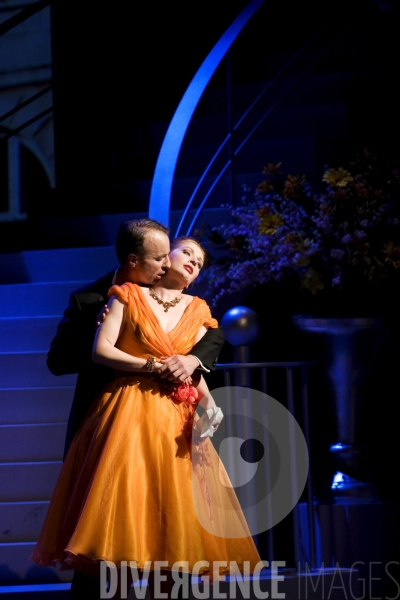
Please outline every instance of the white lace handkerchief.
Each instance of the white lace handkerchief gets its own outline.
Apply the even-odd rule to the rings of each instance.
[[[200,438],[211,437],[222,420],[224,416],[220,407],[216,407],[206,410],[202,416],[198,421],[196,425],[196,428],[199,433]]]

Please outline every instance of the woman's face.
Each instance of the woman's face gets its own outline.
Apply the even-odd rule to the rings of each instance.
[[[184,288],[191,283],[198,277],[200,270],[203,266],[204,262],[204,255],[202,250],[196,243],[189,240],[183,240],[170,252],[169,257],[171,264],[170,270],[180,275],[184,281]]]

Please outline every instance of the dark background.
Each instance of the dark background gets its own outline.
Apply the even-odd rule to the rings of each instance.
[[[150,125],[156,121],[170,120],[186,88],[208,52],[247,2],[239,0],[217,4],[206,0],[198,4],[180,1],[169,3],[134,3],[118,2],[95,7],[81,2],[78,12],[71,3],[54,3],[53,14],[56,112],[57,169],[58,193],[69,200],[63,209],[72,214],[83,213],[92,214],[147,210],[147,205],[139,204],[132,195],[121,191],[119,184],[127,179],[134,180],[152,178],[157,153],[151,148]]]
[[[198,4],[180,1],[169,3],[116,3],[100,6],[66,3],[53,3],[54,80],[57,174],[57,202],[38,203],[36,211],[48,216],[147,211],[147,200],[134,191],[134,182],[152,178],[159,147],[150,136],[153,123],[170,120],[188,84],[214,44],[248,2],[241,0],[219,3],[206,0]],[[348,59],[350,69],[359,61],[359,81],[350,99],[350,135],[359,142],[373,138],[397,151],[398,119],[393,117],[398,101],[396,78],[398,47],[396,2],[386,3],[368,0],[293,3],[285,1],[263,4],[242,35],[232,54],[233,83],[260,81],[270,74],[265,67],[268,57],[294,51],[323,24],[338,22],[338,28],[354,20],[360,24],[353,34],[355,45]],[[226,84],[223,64],[210,85],[217,86]],[[362,75],[369,67],[380,74],[376,81]]]

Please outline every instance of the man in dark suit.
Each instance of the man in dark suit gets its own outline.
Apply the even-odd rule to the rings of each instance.
[[[56,334],[51,343],[47,358],[48,369],[55,375],[78,373],[77,382],[67,428],[64,456],[67,452],[70,444],[91,405],[101,391],[114,377],[113,369],[92,361],[92,348],[99,315],[106,304],[110,287],[128,282],[151,286],[163,275],[170,265],[168,256],[170,249],[168,234],[169,229],[149,218],[135,221],[129,221],[121,224],[116,241],[116,252],[119,264],[115,272],[111,271],[99,279],[71,293],[69,303],[58,326]],[[201,340],[194,346],[190,355],[186,356],[177,355],[166,359],[162,376],[174,381],[182,381],[197,369],[208,370],[215,370],[218,356],[224,342],[223,328],[210,328]],[[100,598],[100,578],[88,576],[75,572],[72,583],[70,598],[90,600]]]
[[[58,326],[56,334],[51,343],[47,358],[48,369],[55,375],[78,373],[78,377],[68,424],[65,447],[65,455],[75,434],[92,403],[100,392],[114,377],[114,371],[110,368],[92,361],[92,349],[98,316],[106,303],[108,291],[113,284],[121,285],[127,281],[144,285],[151,285],[161,278],[170,264],[168,256],[169,250],[168,228],[150,219],[143,219],[136,221],[129,221],[121,224],[116,243],[116,252],[119,263],[117,270],[108,273],[99,279],[71,293],[69,303]],[[171,380],[182,381],[198,368],[208,371],[215,370],[218,356],[224,342],[222,327],[215,329],[210,328],[203,338],[194,346],[189,356],[175,356],[166,361],[163,376]]]

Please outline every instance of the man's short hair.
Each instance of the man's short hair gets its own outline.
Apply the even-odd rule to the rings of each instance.
[[[117,236],[115,249],[119,263],[124,264],[130,254],[135,254],[139,256],[143,256],[143,249],[146,233],[150,231],[159,231],[169,236],[169,228],[152,219],[146,218],[142,218],[121,223]]]

